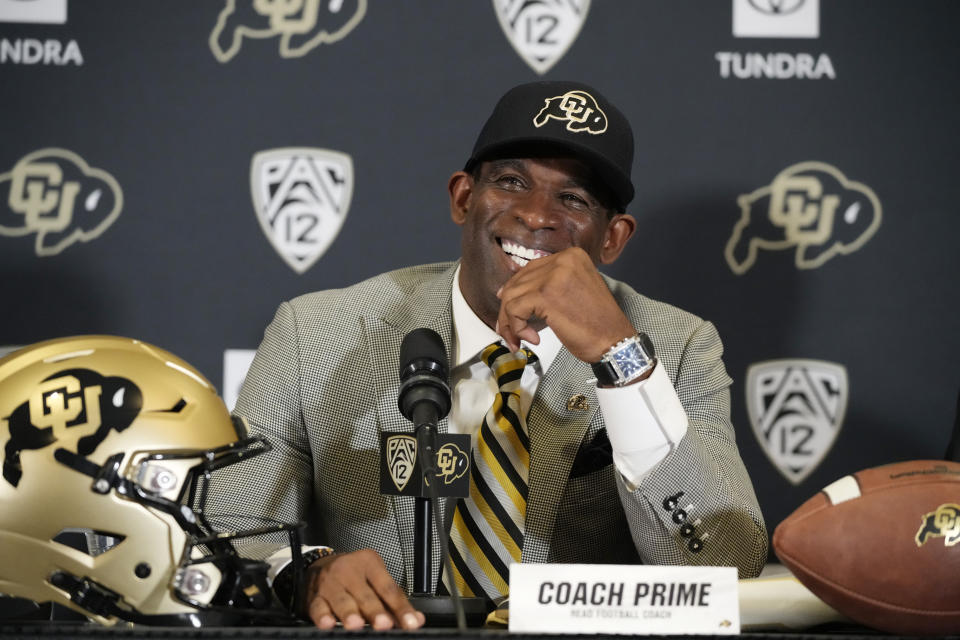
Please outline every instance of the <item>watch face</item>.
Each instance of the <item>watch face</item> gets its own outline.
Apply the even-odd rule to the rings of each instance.
[[[643,356],[638,346],[634,343],[629,346],[629,348],[623,349],[613,354],[613,359],[620,370],[622,377],[629,378],[646,367],[647,361]]]

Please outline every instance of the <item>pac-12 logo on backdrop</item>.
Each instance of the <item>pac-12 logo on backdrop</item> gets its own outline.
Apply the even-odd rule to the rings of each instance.
[[[495,11],[502,28],[512,46],[524,61],[538,74],[544,74],[559,61],[576,39],[587,16],[590,0],[493,0]]]
[[[819,38],[819,0],[733,0],[733,35],[737,37],[806,38]]]
[[[339,41],[352,31],[363,18],[367,7],[367,0],[227,0],[225,5],[209,38],[209,45],[217,60],[224,63],[236,56],[240,49],[244,39],[260,39],[280,37],[279,52],[283,58],[300,57],[321,44],[330,44]]]
[[[754,433],[767,456],[776,468],[793,484],[799,484],[819,465],[832,447],[841,428],[847,407],[849,386],[846,369],[841,365],[823,361],[804,359],[784,359],[755,363],[748,368],[746,379],[746,398],[748,414]]]
[[[775,251],[792,250],[797,269],[811,269],[819,267],[838,254],[846,255],[857,251],[875,234],[881,223],[881,204],[874,191],[864,184],[848,180],[837,168],[823,162],[801,162],[781,171],[770,184],[738,198],[741,215],[734,227],[725,249],[725,257],[733,273],[742,275],[756,264],[760,250]]]
[[[257,218],[270,243],[287,264],[298,273],[303,273],[319,259],[336,238],[348,213],[354,184],[353,164],[350,156],[340,152],[316,148],[280,148],[259,152],[253,156],[250,176],[253,202]]]
[[[124,198],[115,177],[103,170],[90,167],[80,156],[68,150],[56,148],[45,148],[30,153],[19,160],[9,172],[0,174],[0,236],[14,237],[35,234],[35,254],[42,257],[56,255],[75,242],[88,242],[99,237],[120,216]]]

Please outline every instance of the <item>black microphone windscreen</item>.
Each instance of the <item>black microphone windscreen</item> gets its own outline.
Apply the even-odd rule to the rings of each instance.
[[[446,353],[442,338],[434,331],[428,328],[419,328],[407,333],[402,342],[400,352],[400,367],[401,377],[419,360],[426,360],[434,362],[440,365],[444,379],[449,368]]]

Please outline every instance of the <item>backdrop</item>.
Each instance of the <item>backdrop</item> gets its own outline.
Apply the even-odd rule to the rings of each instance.
[[[251,353],[280,302],[307,291],[344,286],[389,269],[458,257],[459,232],[449,218],[445,180],[462,165],[489,110],[507,87],[539,78],[578,79],[598,88],[622,108],[635,127],[638,232],[621,259],[606,270],[644,293],[713,320],[725,342],[738,441],[771,529],[823,485],[860,468],[906,459],[944,457],[960,388],[958,165],[959,3],[951,0],[533,0],[368,0],[221,0],[165,2],[118,0],[0,0],[0,345],[11,347],[67,334],[106,333],[135,337],[169,349],[204,371],[231,404]]]

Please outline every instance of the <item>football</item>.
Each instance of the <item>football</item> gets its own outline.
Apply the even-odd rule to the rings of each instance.
[[[870,468],[839,479],[805,502],[776,528],[772,543],[778,557],[807,588],[839,612],[864,625],[887,632],[912,635],[943,635],[960,633],[960,463],[922,459]]]

